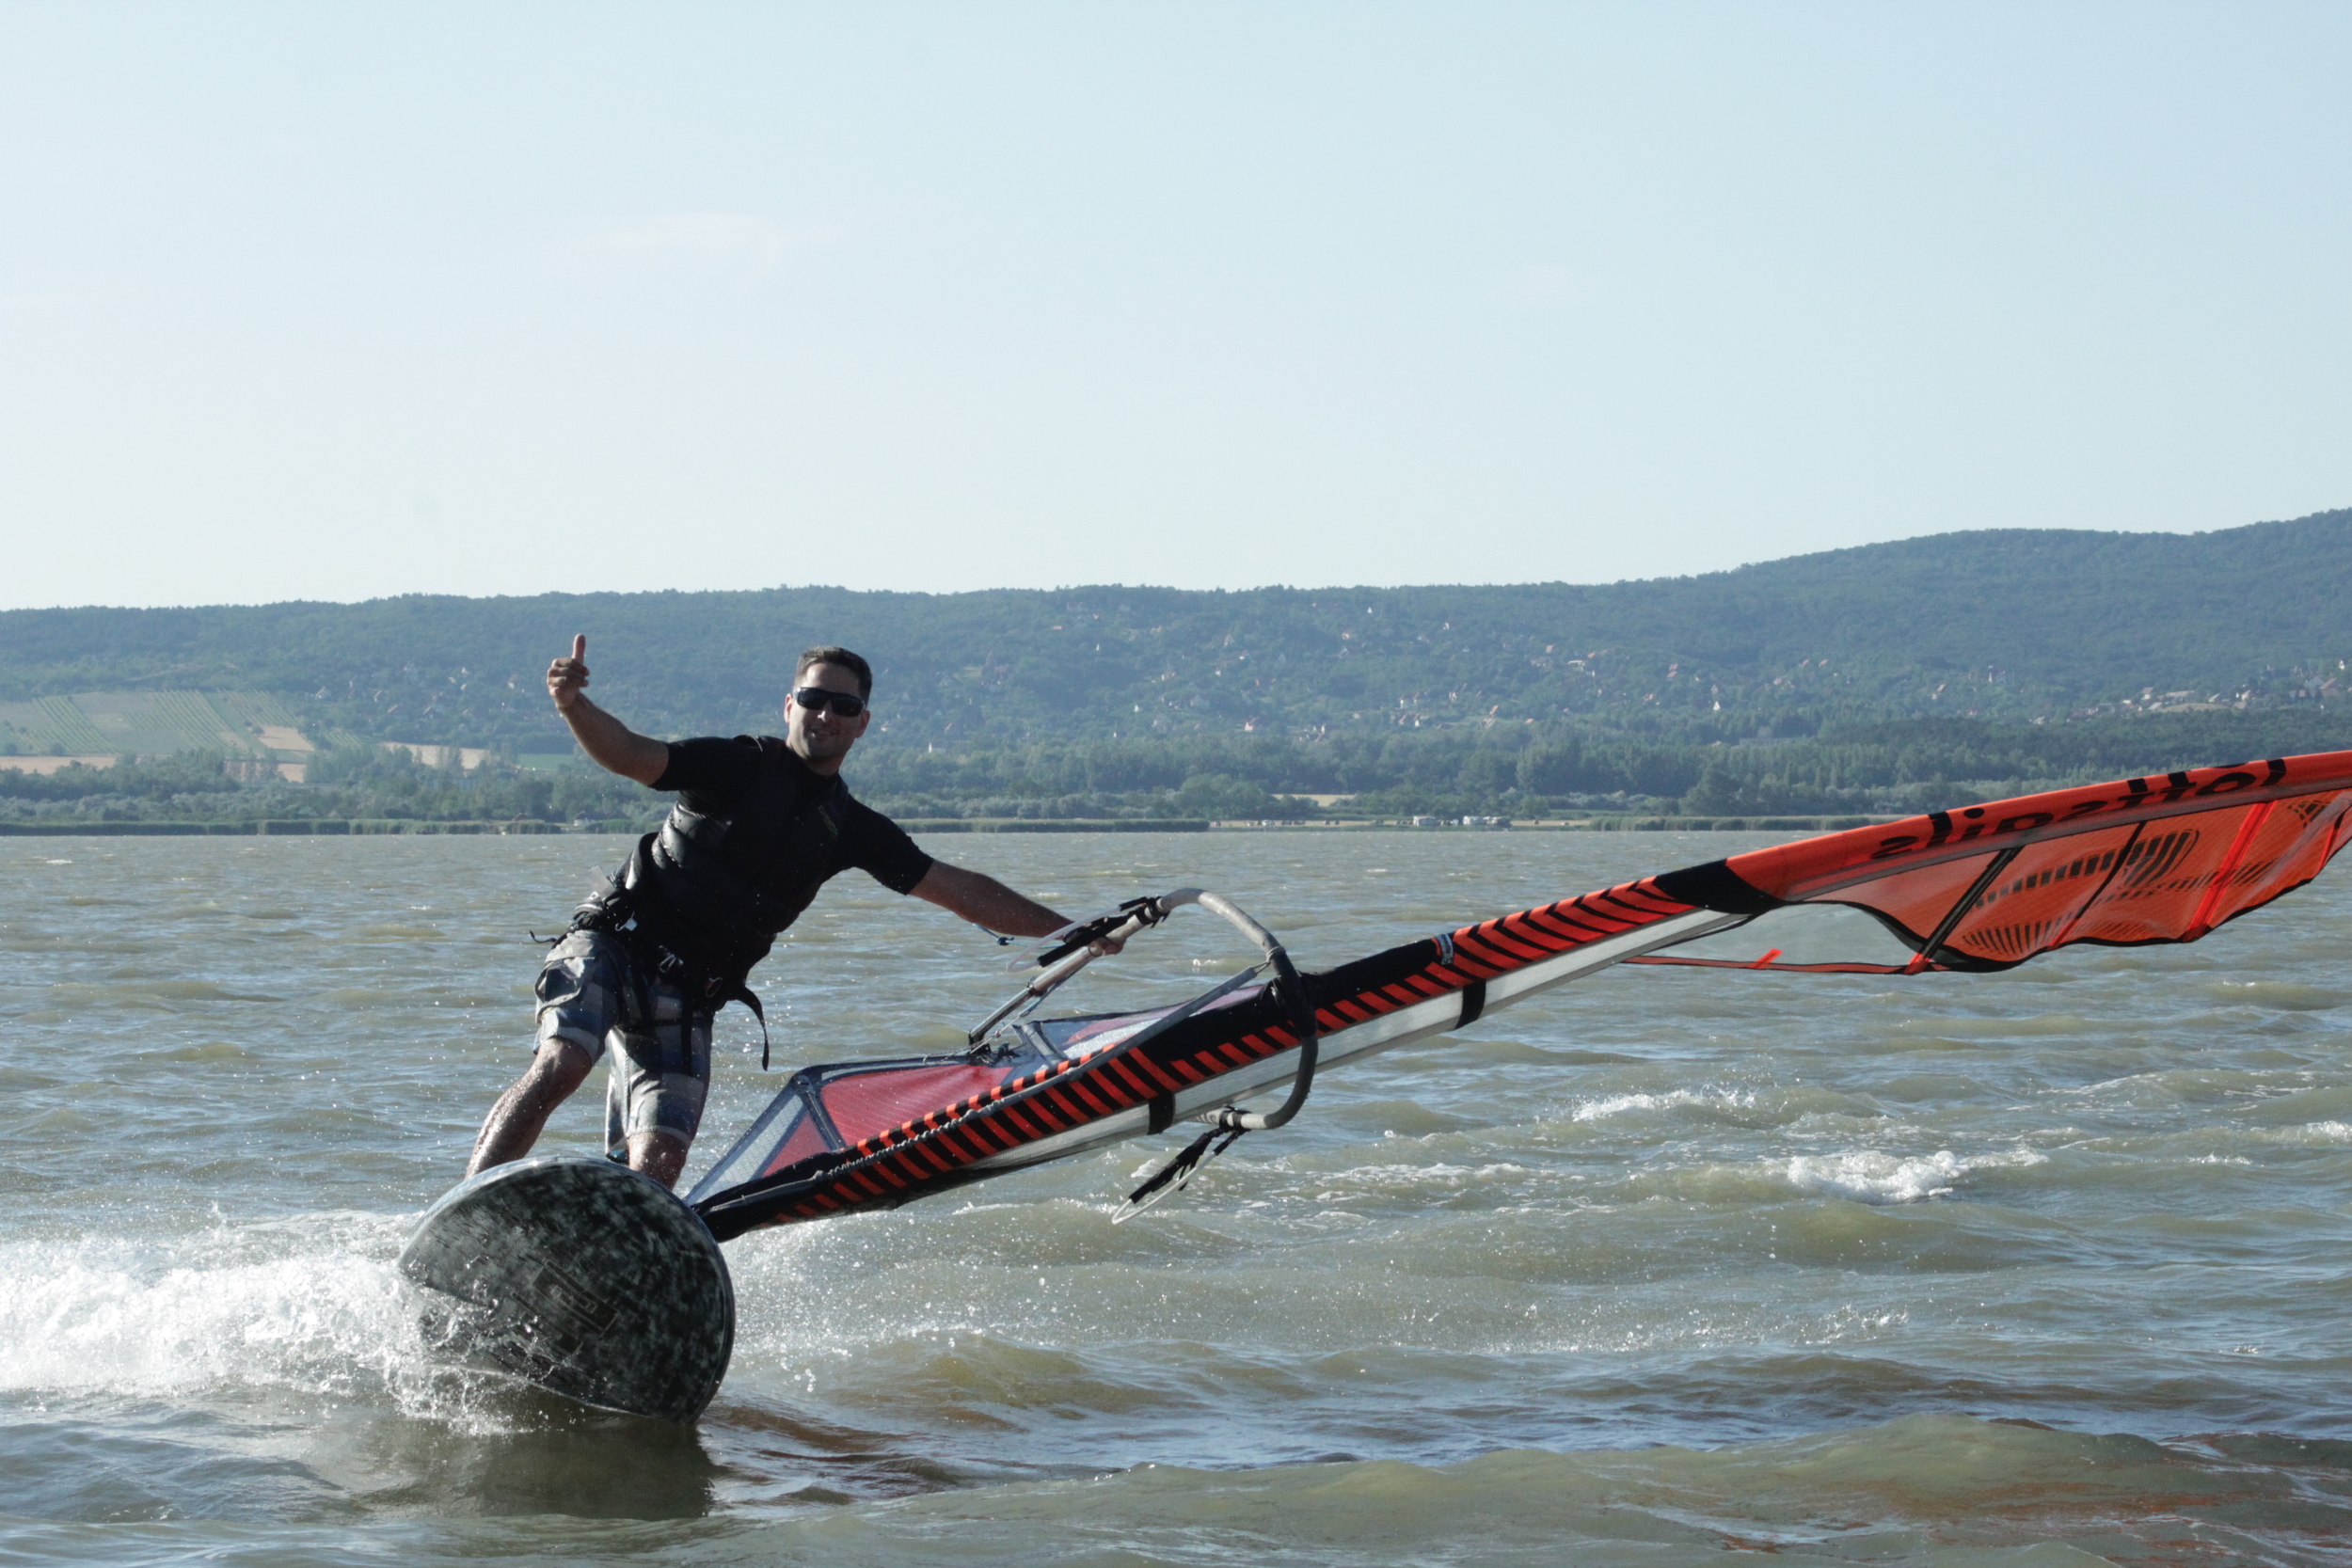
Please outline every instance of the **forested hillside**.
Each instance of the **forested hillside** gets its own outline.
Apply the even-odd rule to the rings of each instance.
[[[1226,817],[1309,815],[1305,795],[1349,796],[1356,814],[1666,812],[1699,816],[1905,811],[2088,778],[2352,745],[2342,695],[2352,679],[2352,510],[2199,535],[1987,531],[1867,546],[1692,578],[1621,584],[1191,592],[1116,587],[930,596],[809,588],[721,594],[389,599],[367,603],[0,613],[0,749],[87,751],[96,731],[39,735],[56,714],[209,713],[251,721],[230,737],[261,755],[288,714],[326,746],[302,783],[259,776],[233,756],[32,776],[0,769],[0,816],[626,818],[654,807],[643,790],[590,772],[550,779],[540,769],[570,746],[540,687],[545,662],[585,630],[598,700],[657,735],[770,730],[797,650],[828,640],[858,646],[878,665],[877,722],[851,769],[862,795],[913,816]],[[381,740],[486,748],[492,761],[470,773],[382,753]],[[62,705],[58,693],[115,693]]]
[[[589,633],[598,697],[643,727],[668,734],[769,726],[795,651],[832,640],[865,651],[880,670],[878,740],[945,747],[1135,736],[1368,734],[1471,724],[1565,721],[1676,742],[1815,733],[1823,723],[1948,715],[2041,721],[2191,702],[2258,707],[2326,705],[2352,647],[2352,510],[2194,535],[2007,531],[1950,534],[1801,557],[1707,576],[1615,584],[1199,592],[1116,587],[922,595],[795,587],[731,593],[397,598],[357,604],[0,612],[0,701],[123,688],[262,690],[283,695],[313,728],[378,738],[541,750],[564,744],[539,689],[539,673],[576,630]]]

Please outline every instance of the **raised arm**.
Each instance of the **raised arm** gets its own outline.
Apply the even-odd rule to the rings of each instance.
[[[549,695],[583,751],[600,767],[650,786],[668,769],[669,749],[665,742],[635,733],[583,694],[590,678],[585,659],[585,635],[577,634],[569,656],[552,660],[546,676]]]

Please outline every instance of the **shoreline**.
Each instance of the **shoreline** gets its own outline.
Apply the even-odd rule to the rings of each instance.
[[[1004,833],[1398,832],[1410,833],[1741,832],[1826,832],[1900,819],[1890,816],[1683,817],[1630,815],[1518,822],[1416,824],[1392,820],[1295,821],[1123,818],[1120,819],[903,819],[900,825],[914,834]],[[226,821],[0,821],[0,837],[295,836],[443,836],[634,835],[645,829],[621,821],[583,824],[512,821],[328,818]]]

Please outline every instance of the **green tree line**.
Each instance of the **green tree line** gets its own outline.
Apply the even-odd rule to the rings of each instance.
[[[1121,737],[946,749],[868,743],[852,755],[847,777],[861,797],[898,817],[1186,817],[1292,819],[1323,814],[1306,796],[1353,796],[1329,809],[1344,816],[1661,812],[1704,816],[1909,812],[2116,776],[2352,746],[2345,723],[2325,713],[2282,711],[2174,714],[2049,724],[1963,720],[1898,720],[1827,725],[1813,735],[1741,744],[1612,735],[1564,723],[1382,736]],[[666,798],[585,766],[548,773],[495,755],[474,770],[421,765],[405,752],[352,743],[319,753],[303,784],[243,777],[252,767],[204,753],[41,774],[0,770],[0,818],[202,820],[280,818],[645,822],[659,813]]]
[[[72,766],[46,775],[0,768],[0,819],[247,821],[262,819],[335,819],[567,822],[581,818],[633,821],[658,813],[659,800],[631,782],[598,772],[532,773],[495,760],[469,772],[454,764],[429,768],[405,752],[362,744],[333,748],[316,755],[299,784],[267,772],[257,778],[246,761],[197,752],[151,760],[125,759],[109,768]]]

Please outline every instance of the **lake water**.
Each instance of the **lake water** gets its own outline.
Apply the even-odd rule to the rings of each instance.
[[[1015,1563],[1028,1564],[1716,1563],[1734,1551],[1796,1563],[2352,1562],[2352,876],[2343,871],[2187,948],[2070,951],[2007,974],[1909,979],[1620,969],[1327,1078],[1291,1129],[1248,1137],[1172,1201],[1114,1228],[1112,1203],[1182,1140],[1176,1132],[895,1212],[755,1234],[729,1245],[742,1317],[732,1373],[697,1432],[589,1417],[439,1370],[421,1355],[393,1259],[413,1216],[457,1178],[482,1111],[526,1060],[536,948],[626,844],[618,838],[0,839],[0,1030],[8,1085],[0,1251],[0,1562]],[[1077,913],[1187,882],[1223,889],[1321,966],[1479,917],[1767,842],[1762,836],[1401,833],[951,838],[935,847]],[[763,972],[779,1065],[946,1047],[1009,988],[999,952],[968,927],[852,875],[836,882]],[[1081,1008],[1183,995],[1241,957],[1223,923],[1191,911],[1065,993]],[[733,1008],[692,1179],[763,1102],[756,1029]],[[601,1070],[542,1148],[595,1150]]]

